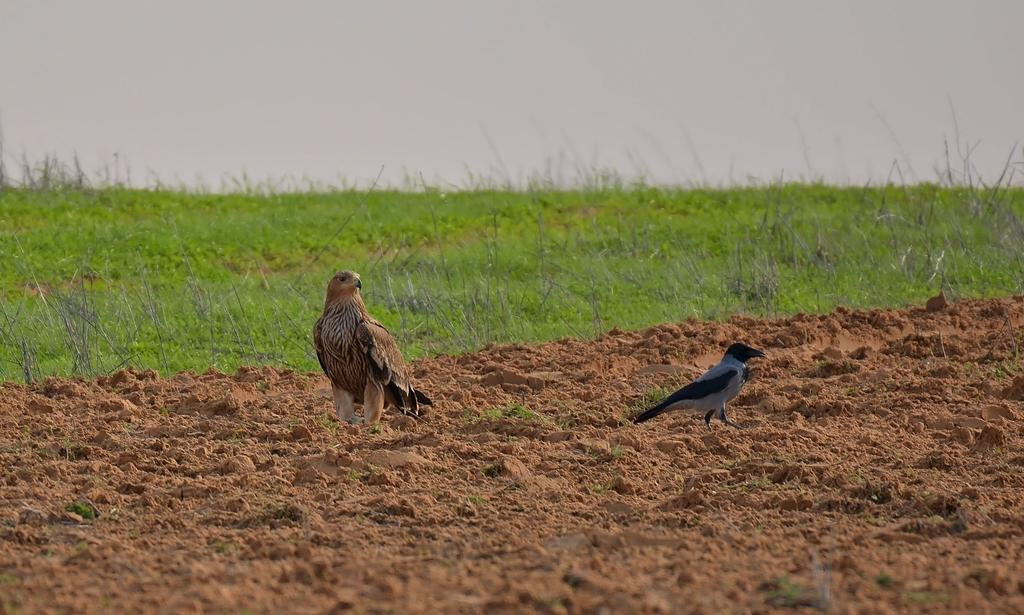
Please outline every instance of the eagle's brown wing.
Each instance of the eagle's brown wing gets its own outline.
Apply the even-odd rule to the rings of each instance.
[[[409,371],[396,342],[390,333],[382,324],[370,317],[361,321],[357,327],[356,337],[370,361],[373,377],[393,399],[394,404],[407,414],[419,416],[421,412],[419,405],[431,405],[430,400],[421,392],[414,389]]]
[[[339,364],[340,360],[325,341],[322,333],[323,322],[321,318],[316,324],[314,331],[314,343],[317,357],[323,371],[332,381],[336,379],[336,376],[330,368]]]
[[[314,342],[316,354],[320,365],[324,373],[330,377],[328,369],[324,359],[325,352],[323,348],[323,344],[319,325],[314,332]]]

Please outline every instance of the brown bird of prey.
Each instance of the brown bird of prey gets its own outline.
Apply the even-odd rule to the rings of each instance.
[[[335,411],[339,419],[355,425],[358,421],[353,408],[355,403],[363,403],[363,421],[369,424],[378,422],[385,407],[395,406],[405,413],[417,417],[421,415],[420,407],[432,405],[431,399],[413,387],[410,372],[394,339],[386,328],[370,316],[359,293],[362,286],[359,274],[351,271],[343,271],[333,276],[328,284],[324,310],[314,329],[314,341],[320,365],[332,384]]]

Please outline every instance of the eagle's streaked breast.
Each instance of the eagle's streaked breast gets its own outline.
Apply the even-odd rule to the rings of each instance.
[[[343,301],[327,308],[316,325],[316,342],[318,354],[321,358],[326,375],[335,385],[352,394],[356,403],[362,403],[363,391],[369,375],[369,360],[359,344],[356,336],[357,328],[364,316],[355,301]]]

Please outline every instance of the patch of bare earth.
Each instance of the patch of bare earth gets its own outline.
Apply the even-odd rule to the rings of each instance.
[[[333,424],[326,382],[319,376],[264,369],[162,378],[151,372],[120,372],[94,381],[50,380],[35,386],[0,384],[0,612],[611,612],[760,612],[789,609],[847,612],[1024,612],[1024,392],[1018,344],[1024,317],[1024,299],[1013,298],[898,311],[848,311],[767,321],[738,317],[723,323],[686,322],[633,333],[614,331],[593,342],[567,340],[536,346],[501,346],[462,356],[417,361],[416,377],[437,402],[426,421],[388,414],[379,432]],[[744,340],[770,354],[730,412],[743,431],[718,425],[709,434],[696,416],[668,415],[639,426],[620,421],[651,389],[679,384],[708,367],[733,340]]]

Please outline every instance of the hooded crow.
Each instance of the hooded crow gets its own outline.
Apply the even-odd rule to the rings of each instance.
[[[721,361],[693,382],[680,389],[656,405],[643,412],[634,418],[634,423],[641,423],[669,411],[680,409],[687,409],[705,411],[704,420],[709,430],[711,430],[711,420],[717,411],[718,418],[727,425],[739,427],[726,416],[726,403],[738,395],[750,375],[746,362],[753,357],[765,357],[765,353],[741,343],[733,343],[726,351]]]

